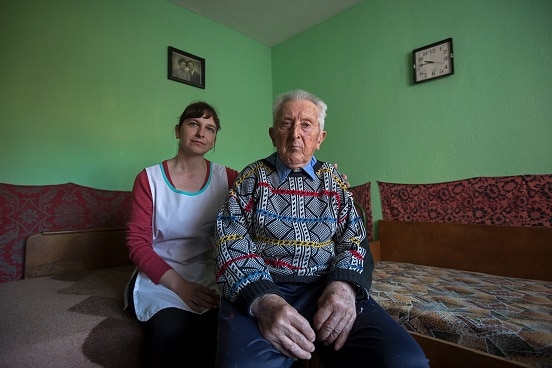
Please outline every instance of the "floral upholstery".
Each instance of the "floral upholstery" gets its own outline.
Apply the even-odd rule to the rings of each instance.
[[[362,207],[364,211],[365,222],[367,234],[367,238],[370,243],[373,239],[373,221],[372,217],[371,194],[371,184],[372,183],[368,182],[357,186],[351,187],[349,189],[353,196],[354,201]]]
[[[50,231],[119,228],[124,228],[129,217],[130,209],[130,192],[95,189],[71,183],[52,185],[17,185],[0,183],[0,282],[18,280],[23,278],[25,250],[25,242],[28,236],[41,232]]]
[[[425,184],[403,184],[378,181],[381,200],[383,219],[424,222],[438,222],[468,224],[489,224],[500,225],[552,227],[552,174],[548,175],[526,175],[495,177],[478,177],[448,182]]]

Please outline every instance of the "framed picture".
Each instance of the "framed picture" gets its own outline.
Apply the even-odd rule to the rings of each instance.
[[[203,89],[205,88],[205,59],[178,49],[168,46],[168,79],[191,85]]]

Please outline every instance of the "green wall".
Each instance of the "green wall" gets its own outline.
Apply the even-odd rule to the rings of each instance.
[[[0,6],[0,41],[3,49],[0,59],[0,182],[19,184],[48,184],[68,182],[108,189],[129,189],[139,169],[173,156],[177,147],[172,128],[185,105],[200,98],[214,104],[221,113],[223,128],[219,134],[216,151],[207,158],[238,168],[273,151],[267,133],[273,96],[289,89],[303,88],[319,94],[329,105],[327,124],[328,138],[317,155],[322,160],[338,163],[353,185],[371,181],[375,219],[382,218],[376,181],[407,182],[436,182],[479,176],[552,173],[552,1],[548,0],[367,0],[271,49],[231,30],[188,11],[167,0],[101,0],[93,1],[55,0],[1,1]],[[411,50],[448,37],[454,37],[455,75],[414,86],[411,82]],[[206,59],[206,89],[200,89],[166,79],[166,46],[172,46]]]
[[[222,121],[215,152],[207,155],[209,159],[240,169],[253,158],[272,152],[264,121],[269,121],[272,96],[270,48],[186,10],[167,0],[104,0],[86,1],[64,0],[26,0],[22,1],[1,1],[0,6],[0,42],[3,50],[0,59],[0,182],[19,184],[50,184],[70,182],[101,188],[130,190],[135,176],[142,168],[174,156],[177,144],[174,134],[174,125],[185,106],[193,100],[204,99],[218,108]],[[204,58],[206,62],[206,89],[201,89],[167,79],[167,49],[168,45]],[[248,150],[236,149],[236,142],[247,146]],[[262,135],[267,137],[264,141],[257,138]]]
[[[273,48],[272,53],[274,94],[300,87],[316,93],[328,103],[327,138],[317,156],[321,159],[338,163],[353,185],[371,181],[375,219],[382,218],[376,181],[423,183],[455,180],[470,177],[552,173],[552,0],[469,0],[449,1],[427,0],[366,0],[344,12]],[[455,64],[455,75],[415,85],[411,81],[411,50],[443,39],[453,37]]]

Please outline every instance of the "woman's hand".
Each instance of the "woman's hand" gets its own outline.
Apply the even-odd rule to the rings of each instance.
[[[350,187],[350,183],[348,182],[348,178],[346,174],[342,173],[341,173],[347,187],[348,188]],[[338,166],[337,163],[334,163],[334,166],[337,170]]]
[[[200,312],[218,307],[220,303],[220,296],[214,291],[197,283],[188,281],[182,277],[174,270],[170,269],[160,278],[160,283],[174,292],[194,311],[199,313]]]

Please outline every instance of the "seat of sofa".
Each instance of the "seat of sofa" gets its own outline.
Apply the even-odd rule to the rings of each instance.
[[[386,261],[378,261],[375,268],[371,293],[375,300],[396,320],[409,331],[437,338],[534,367],[549,367],[552,360],[552,282],[546,281],[499,276],[482,273],[406,263]]]
[[[140,367],[142,359],[143,335],[138,322],[123,309],[123,294],[124,288],[133,271],[133,265],[122,266],[53,275],[0,283],[0,366],[5,367],[60,367],[64,366],[79,367]]]

